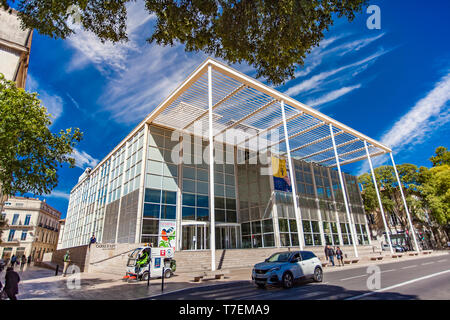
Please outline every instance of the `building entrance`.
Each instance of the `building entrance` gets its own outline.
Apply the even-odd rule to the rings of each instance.
[[[209,226],[206,225],[206,223],[200,223],[196,222],[194,223],[183,223],[182,228],[182,250],[204,250],[209,248],[209,242],[208,244],[209,236]]]
[[[215,235],[216,239],[216,249],[232,249],[239,248],[240,238],[239,225],[224,225],[216,226],[216,233]]]

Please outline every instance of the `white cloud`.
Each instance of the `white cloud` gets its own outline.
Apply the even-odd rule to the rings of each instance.
[[[318,98],[307,101],[306,104],[315,107],[326,104],[327,103],[335,100],[347,94],[352,91],[361,87],[361,83],[356,85],[347,87],[340,88]]]
[[[317,74],[308,79],[303,81],[298,84],[291,87],[284,93],[291,96],[295,96],[302,92],[305,92],[318,87],[322,85],[324,81],[336,74],[345,70],[354,68],[371,62],[388,52],[388,50],[381,50],[376,53],[361,60],[354,63],[350,64],[337,68]]]
[[[38,98],[42,101],[42,105],[46,107],[48,112],[52,117],[53,123],[60,117],[63,111],[64,100],[58,95],[50,91],[43,89],[36,79],[29,73],[27,76],[27,83],[26,85],[27,91],[34,92],[38,92]]]
[[[89,167],[93,168],[94,167],[98,164],[99,160],[94,158],[90,155],[84,151],[79,152],[79,150],[75,148],[72,155],[75,159],[75,165],[80,168],[83,169]]]
[[[68,200],[69,200],[70,196],[71,195],[67,193],[62,191],[53,190],[50,194],[46,195],[44,195],[48,198],[62,198]]]
[[[165,47],[152,44],[145,48],[141,54],[130,56],[128,60],[126,70],[118,75],[116,79],[111,80],[100,98],[101,103],[106,106],[106,110],[111,112],[113,119],[119,122],[126,123],[132,123],[140,120],[148,114],[166,97],[207,57],[202,54],[192,55],[185,54],[183,46]]]
[[[435,84],[433,89],[427,93],[425,97],[421,99],[403,116],[394,124],[392,128],[385,133],[380,140],[387,145],[396,148],[413,143],[417,143],[417,139],[423,137],[426,133],[437,129],[437,126],[441,126],[449,121],[449,110],[450,90],[450,72],[443,77]]]
[[[128,53],[140,51],[135,41],[138,29],[154,17],[154,15],[150,15],[145,9],[143,1],[137,1],[131,2],[127,5],[127,30],[129,41],[127,42],[116,43],[108,42],[102,43],[93,33],[82,30],[80,26],[73,25],[76,33],[67,40],[68,45],[73,48],[75,52],[68,66],[68,71],[80,69],[91,63],[101,72],[105,75],[115,71],[122,71],[126,69]]]
[[[392,148],[394,152],[407,149],[411,149],[416,145],[424,142],[432,134],[440,128],[450,122],[450,72],[447,75],[441,78],[427,94],[421,99],[387,131],[382,136],[380,140],[382,143]],[[374,167],[381,165],[388,160],[388,156],[381,156],[373,159],[373,163]],[[368,171],[370,166],[365,161],[359,169],[358,175]]]

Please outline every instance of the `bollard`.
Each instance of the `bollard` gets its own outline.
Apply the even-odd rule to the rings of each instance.
[[[161,292],[163,292],[164,288],[164,265],[162,268],[162,279],[161,288]]]
[[[59,275],[58,274],[59,269],[59,265],[57,263],[55,271],[55,276]]]

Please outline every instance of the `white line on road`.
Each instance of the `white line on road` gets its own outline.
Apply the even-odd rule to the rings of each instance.
[[[439,260],[436,262],[444,262],[448,260],[446,259],[441,259],[443,260]]]
[[[411,280],[397,284],[392,286],[366,293],[361,295],[355,296],[345,299],[346,300],[354,300],[363,298],[377,293],[382,292],[413,283],[430,278],[444,274],[450,272],[450,270],[446,270],[444,271],[432,274],[422,277]]]
[[[340,280],[342,281],[344,281],[348,280],[362,277],[366,277],[368,275],[366,274],[362,275],[346,278]]]
[[[366,277],[369,275],[367,274],[362,274],[364,275],[360,275],[347,278],[340,279],[340,281],[344,281],[348,280],[353,279],[364,277]],[[392,272],[390,271],[394,271],[397,269],[391,269],[389,270],[382,271],[379,273]]]
[[[410,268],[417,267],[417,265],[412,265],[410,266],[403,267],[400,269],[406,269]]]
[[[391,270],[386,270],[379,272],[382,273],[396,271],[396,269],[389,269]]]
[[[435,262],[433,261],[431,262],[423,263],[420,265],[427,265],[432,264]]]

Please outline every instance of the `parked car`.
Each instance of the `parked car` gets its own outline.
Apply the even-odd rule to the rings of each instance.
[[[288,251],[275,253],[263,262],[255,265],[252,271],[252,280],[258,287],[263,288],[267,285],[277,285],[281,284],[284,288],[291,288],[296,280],[310,278],[317,282],[322,282],[323,276],[322,264],[318,257],[311,251],[299,251],[287,252]]]
[[[402,246],[393,244],[392,247],[395,252],[404,252],[406,251]],[[390,247],[389,244],[382,244],[382,250],[385,251],[390,251]]]

